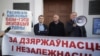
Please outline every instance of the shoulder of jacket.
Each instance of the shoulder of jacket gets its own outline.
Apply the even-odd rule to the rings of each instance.
[[[39,25],[39,23],[38,23],[33,26],[35,26]]]

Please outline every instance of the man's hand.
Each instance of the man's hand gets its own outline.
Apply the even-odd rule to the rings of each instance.
[[[2,36],[6,33],[4,32],[0,32],[0,37],[4,37]]]
[[[0,37],[3,37],[5,33],[9,32],[11,28],[9,26],[5,31],[1,32],[0,33]]]
[[[78,25],[74,24],[73,23],[73,27],[76,27]]]

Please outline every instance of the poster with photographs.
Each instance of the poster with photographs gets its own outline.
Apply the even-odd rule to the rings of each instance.
[[[94,18],[93,21],[93,34],[95,34],[100,35],[100,18]]]

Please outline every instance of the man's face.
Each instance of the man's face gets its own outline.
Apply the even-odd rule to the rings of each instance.
[[[74,20],[77,16],[77,13],[73,13],[70,15],[70,19]]]
[[[58,21],[59,20],[59,16],[58,15],[54,15],[53,17],[53,21]]]
[[[39,19],[39,23],[43,23],[44,21],[44,17],[40,17]]]

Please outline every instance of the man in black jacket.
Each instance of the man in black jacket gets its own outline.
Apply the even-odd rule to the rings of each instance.
[[[35,35],[47,35],[48,33],[48,29],[46,25],[44,23],[44,16],[42,15],[40,15],[38,19],[39,21],[40,22],[35,25],[34,26],[34,31]]]
[[[77,17],[77,13],[76,12],[72,12],[70,15],[70,19],[71,19],[68,23],[67,21],[66,28],[66,35],[72,37],[86,37],[86,31],[85,26],[82,26],[81,28],[75,24],[75,18]]]
[[[64,36],[65,34],[64,29],[64,25],[59,19],[59,15],[55,14],[53,17],[53,23],[52,21],[49,25],[49,36]]]

